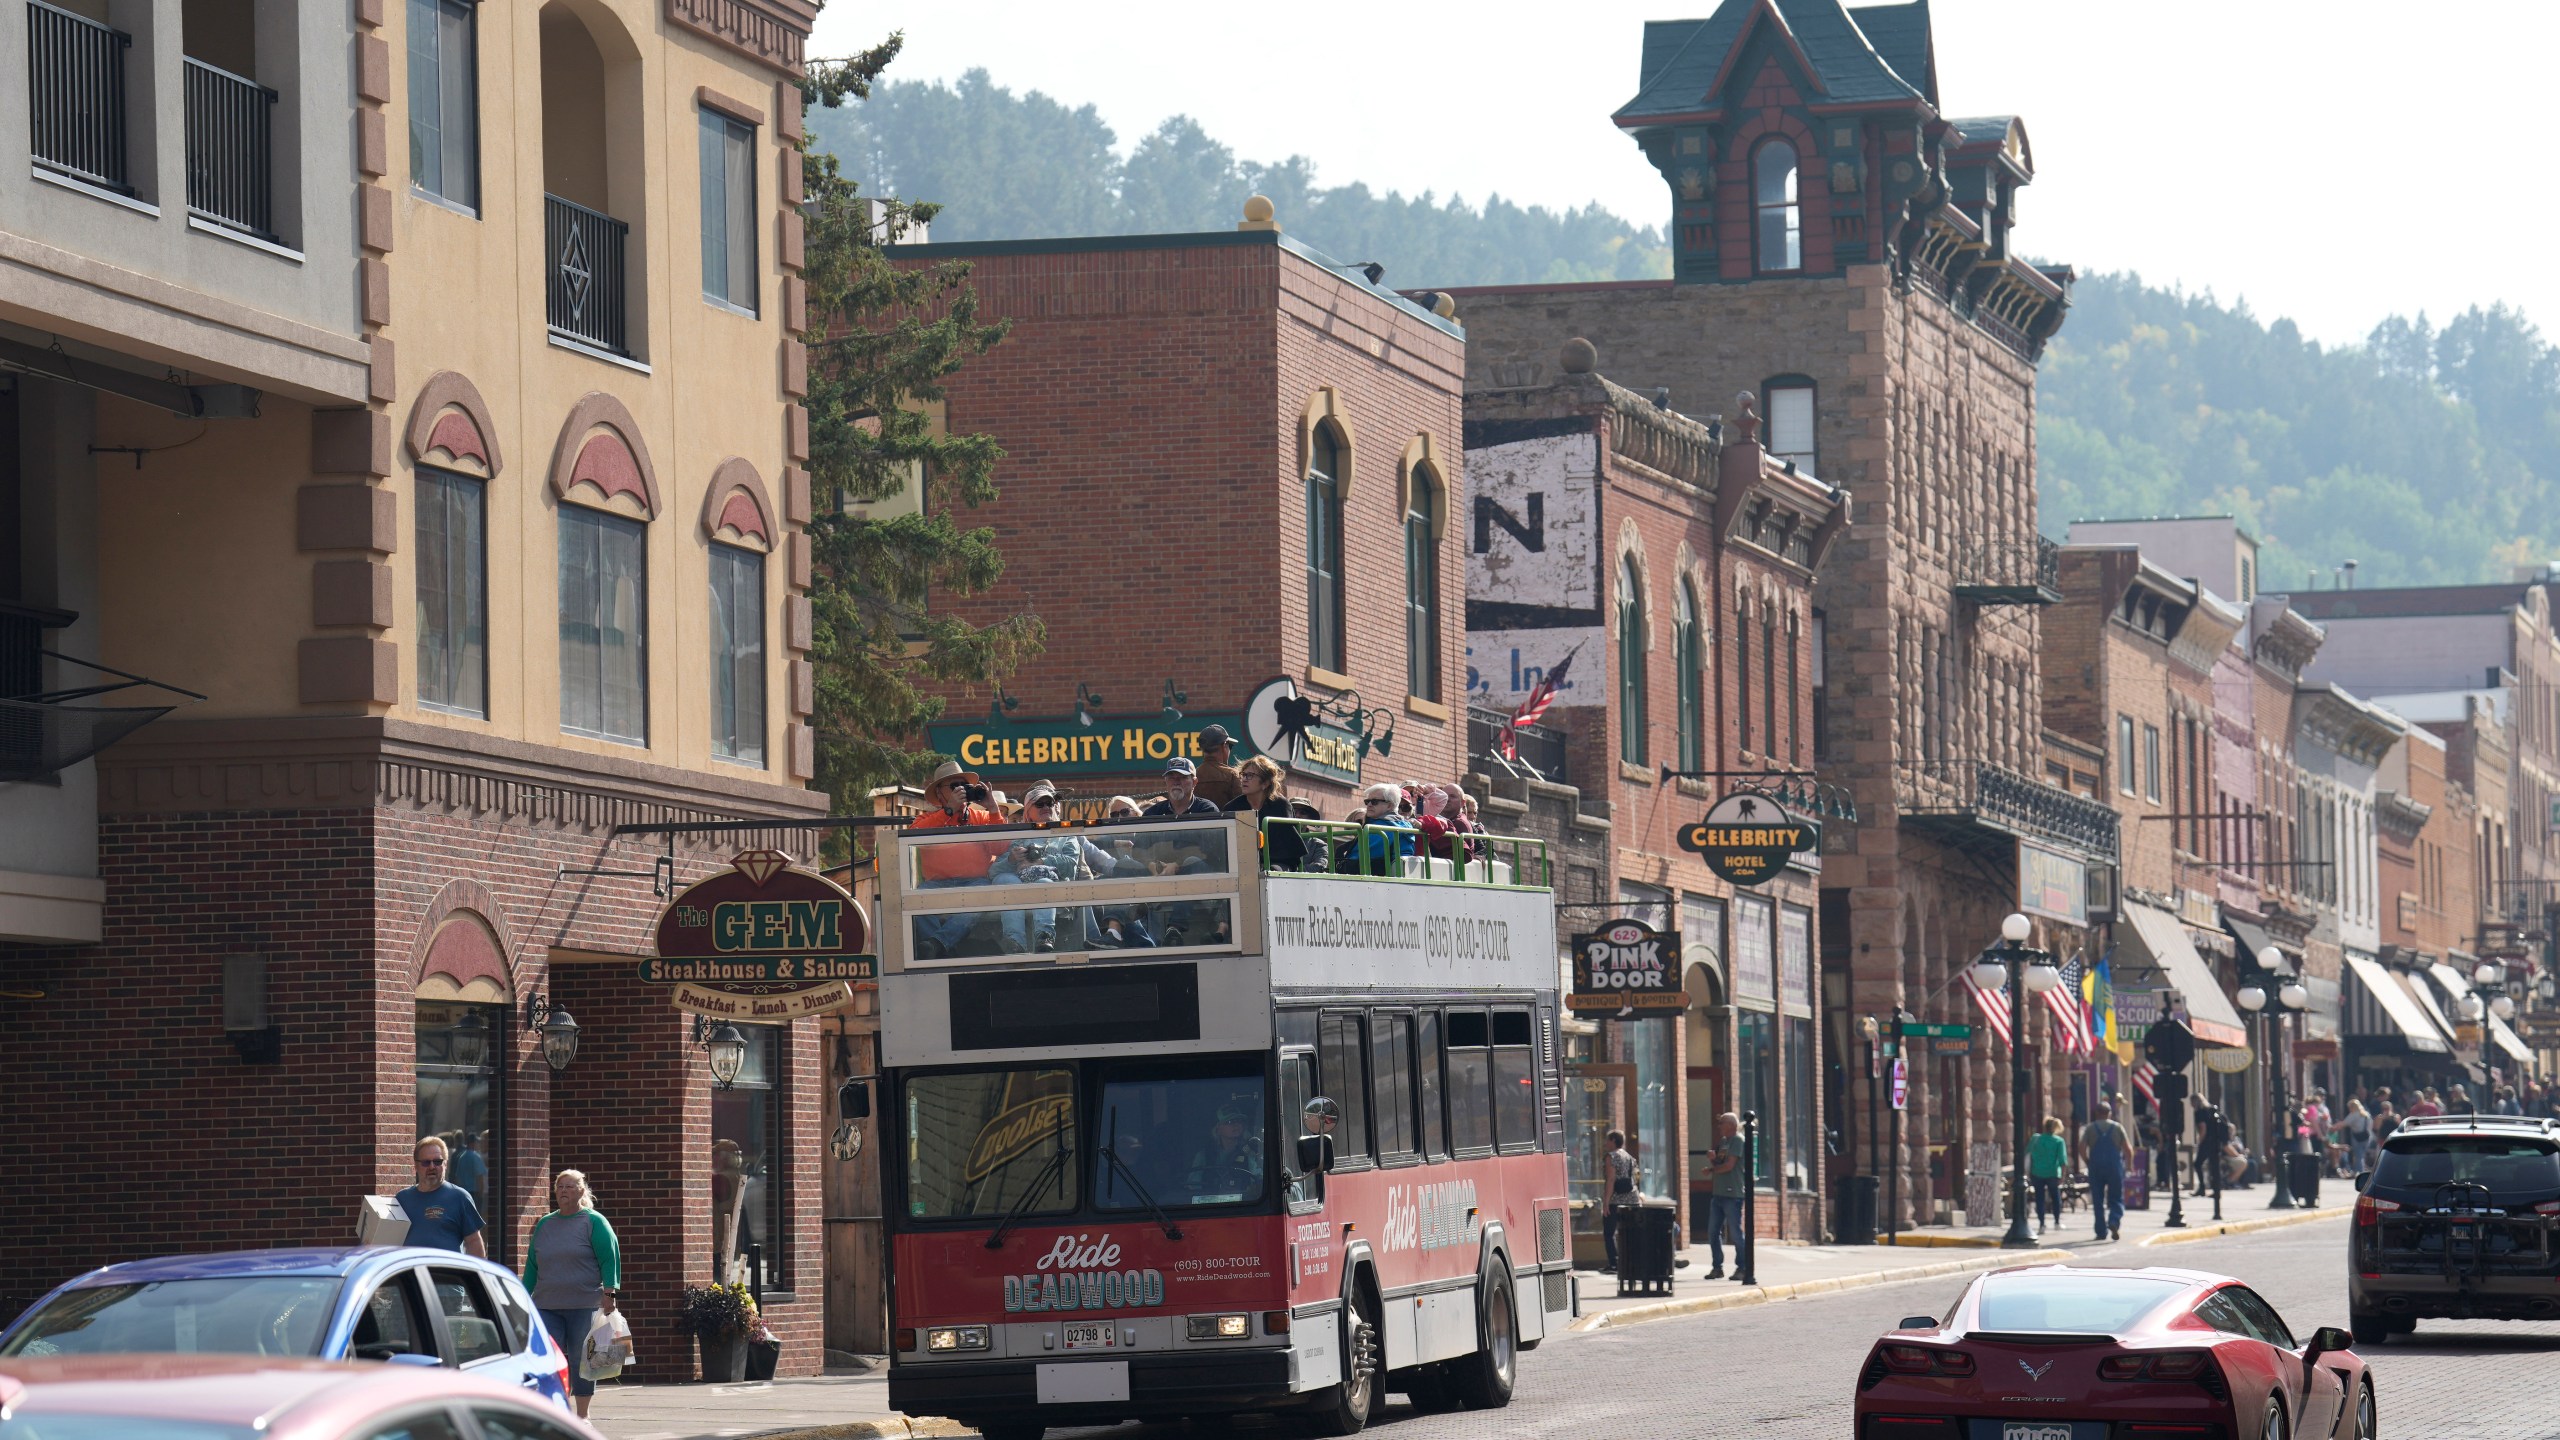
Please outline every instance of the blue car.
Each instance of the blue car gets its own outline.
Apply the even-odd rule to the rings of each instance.
[[[216,1353],[362,1360],[451,1369],[536,1392],[567,1408],[570,1358],[547,1332],[516,1274],[491,1261],[454,1252],[406,1247],[349,1247],[246,1251],[158,1257],[95,1269],[58,1287],[0,1332],[0,1359],[102,1353]]]

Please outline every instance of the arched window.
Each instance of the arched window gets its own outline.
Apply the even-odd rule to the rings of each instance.
[[[1345,669],[1343,625],[1343,571],[1341,445],[1331,427],[1320,424],[1313,431],[1305,483],[1307,546],[1306,566],[1309,664],[1338,672]]]
[[[1731,658],[1737,679],[1736,716],[1738,749],[1749,753],[1753,747],[1752,717],[1753,709],[1751,660],[1752,642],[1752,623],[1750,602],[1747,594],[1739,599],[1736,611],[1735,644]]]
[[[1407,576],[1408,693],[1425,700],[1438,701],[1440,682],[1439,652],[1441,617],[1437,540],[1440,529],[1440,503],[1436,479],[1427,467],[1416,465],[1410,473],[1408,510],[1405,519],[1405,549]]]
[[[1787,618],[1786,632],[1787,648],[1785,666],[1788,723],[1787,758],[1791,765],[1802,764],[1802,686],[1800,682],[1799,653],[1801,642],[1801,629],[1797,615],[1791,610]]]
[[[1774,759],[1781,747],[1777,722],[1778,664],[1778,633],[1774,609],[1765,603],[1761,608],[1762,680],[1762,729],[1765,753]]]
[[[1621,760],[1639,766],[1648,763],[1645,616],[1642,582],[1633,556],[1622,556],[1619,569],[1617,602]]]
[[[1699,607],[1692,587],[1685,580],[1676,588],[1673,638],[1675,681],[1678,688],[1678,767],[1689,772],[1709,769],[1706,756],[1703,696],[1704,671],[1702,634]]]
[[[1801,269],[1801,207],[1799,201],[1797,153],[1790,141],[1772,138],[1755,150],[1753,162],[1758,271],[1781,272]]]

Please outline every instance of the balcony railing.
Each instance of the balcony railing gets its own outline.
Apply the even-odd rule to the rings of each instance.
[[[132,194],[127,168],[125,59],[131,36],[38,0],[28,0],[29,73],[33,160],[39,166],[126,194]]]
[[[1987,762],[1957,759],[1904,767],[1898,775],[1899,807],[1907,820],[1988,833],[1994,837],[2023,838],[2062,845],[2093,859],[2112,860],[2118,855],[2118,818],[2110,807]]]
[[[2025,541],[1975,541],[1962,546],[1956,557],[1953,590],[1958,597],[1987,605],[2046,605],[2060,603],[2058,545],[2039,534]]]
[[[1533,724],[1514,730],[1516,759],[1505,759],[1501,753],[1501,737],[1510,720],[1509,711],[1469,707],[1469,761],[1482,772],[1529,776],[1557,784],[1571,783],[1567,777],[1567,749],[1563,733]]]
[[[278,93],[255,82],[190,57],[183,60],[188,202],[192,215],[269,240],[274,240],[272,116]]]
[[[555,195],[546,195],[547,265],[547,307],[549,327],[554,334],[620,355],[628,355],[625,294],[625,254],[628,224]]]

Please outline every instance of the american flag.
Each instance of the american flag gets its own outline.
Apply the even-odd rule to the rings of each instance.
[[[1996,989],[1988,990],[1977,984],[1969,968],[1959,973],[1963,985],[1983,1012],[1989,1029],[1996,1034],[2004,1045],[2012,1045],[2011,1011],[2006,993]]]
[[[1505,760],[1518,760],[1517,732],[1520,728],[1536,723],[1554,703],[1578,647],[1542,676],[1504,726],[1498,742],[1499,752]]]
[[[2076,953],[2059,969],[2060,981],[2040,996],[2053,1018],[2055,1042],[2064,1053],[2082,1055],[2091,1053],[2094,1047],[2088,1013],[2082,999],[2082,986],[2087,967],[2082,956]]]
[[[2156,1106],[2157,1102],[2153,1082],[2158,1070],[2151,1063],[2145,1061],[2136,1065],[2130,1073],[2130,1083],[2139,1095]]]

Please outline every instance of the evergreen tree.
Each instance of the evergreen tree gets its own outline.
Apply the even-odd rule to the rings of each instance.
[[[935,435],[923,405],[943,398],[942,379],[1003,339],[1006,323],[980,323],[965,261],[904,268],[892,265],[882,246],[936,212],[932,204],[862,195],[832,155],[804,144],[809,390],[817,782],[846,814],[875,786],[917,779],[938,758],[916,745],[922,727],[944,708],[927,684],[998,680],[1040,647],[1044,630],[1037,616],[1017,615],[979,626],[936,601],[987,592],[1004,569],[989,528],[963,528],[955,517],[996,497],[992,471],[1002,452],[988,435]],[[901,35],[862,55],[810,62],[802,102],[830,108],[864,95],[901,46]],[[918,483],[923,505],[864,510],[907,494]]]

